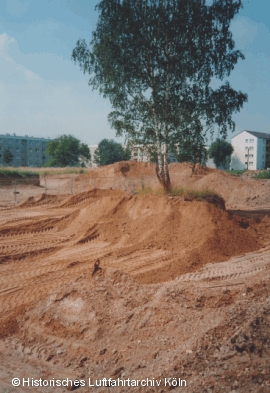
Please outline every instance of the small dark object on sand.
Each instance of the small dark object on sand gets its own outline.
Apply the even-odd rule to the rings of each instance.
[[[99,267],[100,263],[100,261],[101,260],[97,259],[94,264],[94,268],[92,273],[92,277],[95,275],[97,271],[102,270],[102,269],[103,268]]]

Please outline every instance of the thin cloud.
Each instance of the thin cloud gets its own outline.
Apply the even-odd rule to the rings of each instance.
[[[22,73],[28,81],[35,80],[39,80],[41,79],[39,75],[31,70],[19,64],[9,55],[8,51],[11,44],[17,44],[17,42],[15,38],[11,37],[6,33],[2,33],[4,34],[0,34],[0,56],[2,59],[2,61],[6,61],[12,63],[12,64],[15,68],[17,71],[21,71]]]
[[[11,60],[11,59],[7,54],[8,48],[11,43],[15,43],[16,41],[15,39],[11,37],[6,33],[2,33],[1,35],[0,33],[0,55],[6,59],[7,60]]]

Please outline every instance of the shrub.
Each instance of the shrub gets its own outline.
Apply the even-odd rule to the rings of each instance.
[[[253,177],[253,178],[258,179],[270,179],[270,172],[269,170],[266,170],[262,171],[258,173],[256,173]]]

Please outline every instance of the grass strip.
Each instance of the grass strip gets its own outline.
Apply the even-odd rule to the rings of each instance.
[[[270,179],[270,170],[264,170],[260,172],[255,174],[253,177],[255,179]]]
[[[30,171],[15,170],[5,169],[0,169],[0,177],[5,178],[24,178],[22,179],[28,178],[39,177],[39,173],[38,172]]]

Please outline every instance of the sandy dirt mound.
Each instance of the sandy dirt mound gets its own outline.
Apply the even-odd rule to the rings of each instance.
[[[200,190],[211,190],[222,196],[225,200],[227,208],[244,208],[247,206],[253,207],[258,206],[270,206],[270,182],[266,180],[256,180],[249,177],[239,177],[233,176],[223,171],[196,165],[195,170],[192,164],[188,163],[175,163],[169,165],[169,168],[173,185]]]
[[[82,178],[87,177],[96,177],[94,176],[103,177],[110,177],[119,176],[130,177],[151,176],[155,176],[156,173],[155,168],[156,168],[155,164],[150,163],[146,162],[126,161],[121,161],[123,162],[118,162],[114,164],[109,165],[96,168],[91,170],[86,174],[81,176]]]
[[[189,176],[194,175],[207,175],[211,173],[213,173],[217,171],[216,169],[205,167],[207,166],[200,165],[198,164],[194,165],[188,162],[183,162],[185,163],[173,163],[169,164],[169,172],[172,174],[177,174],[181,171],[181,175],[185,175]]]
[[[29,207],[34,207],[36,208],[42,206],[47,206],[51,205],[52,207],[59,204],[59,202],[62,202],[68,198],[66,195],[51,195],[43,193],[34,197],[34,196],[28,198],[17,206],[18,208]]]
[[[89,170],[86,174],[81,175],[75,179],[74,188],[80,191],[80,187],[87,185],[87,189],[117,189],[133,193],[144,188],[151,188],[155,189],[160,187],[156,174],[156,166],[151,163],[146,163],[131,161],[123,161],[110,165],[104,166]]]
[[[96,224],[95,229],[100,238],[113,244],[118,248],[117,255],[119,263],[122,257],[124,267],[127,263],[127,256],[141,250],[160,250],[159,260],[153,263],[137,266],[133,263],[129,263],[128,271],[139,280],[146,283],[167,280],[187,271],[195,270],[207,262],[224,260],[233,255],[254,250],[260,245],[254,236],[236,222],[230,219],[227,213],[208,203],[195,201],[189,202],[158,196],[151,196],[147,195],[140,197],[131,197],[123,198],[104,218],[104,222]]]
[[[185,391],[199,393],[215,389],[219,392],[235,390],[239,393],[268,391],[269,359],[269,298],[268,294],[270,261],[269,238],[270,216],[261,212],[228,212],[204,201],[186,201],[180,198],[157,195],[133,196],[120,191],[95,189],[76,195],[40,195],[13,209],[2,210],[0,218],[0,388],[4,391],[12,391],[11,378],[71,379],[92,380],[103,378],[161,379],[162,387],[137,387],[136,391],[150,393],[171,391],[171,385],[165,383],[165,378],[176,377],[188,382]],[[127,392],[131,389],[126,386],[118,388],[99,387],[100,392]],[[63,393],[63,388],[47,388],[35,387],[35,392]],[[22,393],[30,390],[21,386],[15,390]],[[81,386],[77,393],[89,391]]]
[[[241,177],[237,177],[223,171],[189,163],[173,163],[169,165],[170,176],[173,188],[180,188],[200,190],[208,190],[213,191],[224,198],[227,209],[244,209],[247,207],[253,208],[270,207],[270,180],[256,180],[251,178],[252,174],[251,171],[247,174]],[[120,190],[131,193],[133,195],[144,189],[151,189],[156,190],[161,188],[156,175],[155,164],[131,161],[126,162],[120,162],[110,165],[89,170],[86,174],[80,175],[66,175],[61,178],[52,176],[46,178],[46,188],[44,178],[40,180],[46,194],[56,194],[51,196],[51,201],[46,200],[51,206],[59,200],[63,201],[67,194],[78,194],[93,189],[109,189]],[[36,203],[40,195],[41,191],[39,187],[27,186],[20,183],[16,186],[18,194],[14,194],[13,186],[9,187],[6,185],[0,189],[0,205],[7,206],[14,202],[15,196],[17,201],[21,202],[26,201],[26,206],[38,207]],[[42,199],[38,202],[40,206],[45,203]]]
[[[223,171],[189,163],[171,163],[169,168],[172,185],[175,188],[185,188],[199,190],[210,190],[215,192],[224,198],[227,209],[242,209],[248,206],[253,207],[266,206],[270,206],[270,181],[253,179],[249,176],[243,177],[237,177]],[[108,188],[119,189],[133,193],[141,189],[150,187],[155,190],[161,187],[156,177],[155,164],[130,161],[128,162],[120,162],[110,165],[90,170],[87,174],[80,175],[75,181],[77,187],[81,184],[86,184],[90,188]]]
[[[39,208],[41,203],[48,208],[53,201],[57,216],[60,208],[69,210],[57,217],[44,217],[37,219],[11,223],[1,226],[1,235],[29,234],[31,232],[42,232],[47,231],[58,232],[68,240],[59,244],[66,253],[66,246],[72,244],[80,246],[97,239],[113,248],[113,256],[103,258],[102,263],[108,266],[119,268],[134,277],[140,282],[149,283],[165,281],[176,277],[181,274],[198,269],[206,263],[223,261],[234,255],[256,250],[260,246],[260,242],[249,229],[230,217],[228,213],[209,203],[202,201],[185,201],[180,198],[173,198],[157,195],[131,196],[116,190],[92,190],[78,195],[53,197],[43,195],[35,201]],[[145,253],[145,257],[137,259],[137,255],[141,252]],[[32,208],[35,203],[32,199],[28,202]],[[3,255],[0,260],[7,261],[7,255]],[[16,259],[16,254],[8,257]],[[26,202],[20,208],[28,206]]]

